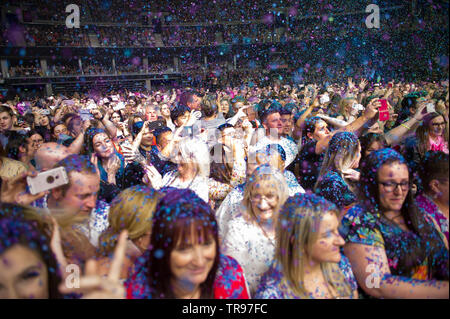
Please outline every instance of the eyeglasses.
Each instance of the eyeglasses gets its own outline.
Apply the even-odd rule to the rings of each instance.
[[[409,181],[406,182],[397,183],[395,182],[379,182],[379,184],[383,185],[385,191],[387,192],[391,192],[395,190],[399,185],[403,192],[409,190],[410,186],[409,185]]]
[[[254,202],[258,202],[258,203],[262,201],[262,199],[265,199],[267,203],[268,202],[272,202],[277,200],[277,195],[273,194],[265,195],[254,194],[256,195],[254,195],[250,197],[250,201]]]
[[[441,126],[445,126],[446,124],[446,122],[442,122],[440,123],[432,123],[432,126],[436,126],[434,127]]]

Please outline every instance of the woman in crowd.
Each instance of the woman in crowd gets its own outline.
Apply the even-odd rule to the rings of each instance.
[[[288,188],[282,173],[268,165],[262,165],[255,170],[247,182],[239,214],[235,214],[232,219],[229,220],[227,225],[219,224],[222,242],[221,246],[224,253],[235,258],[242,267],[249,285],[251,296],[255,293],[262,275],[267,270],[273,259],[275,248],[275,230],[279,209],[288,197]]]
[[[449,155],[449,147],[448,143],[449,137],[448,124],[443,115],[436,112],[433,112],[426,115],[423,119],[422,125],[417,128],[415,137],[411,138],[405,142],[405,156],[411,168],[415,172],[416,172],[420,162],[427,151],[441,151]]]
[[[175,129],[175,125],[174,125],[170,116],[171,112],[169,105],[165,103],[162,103],[160,109],[161,115],[166,124],[166,126],[170,128],[173,132]]]
[[[351,123],[339,130],[332,132],[331,133],[326,122],[320,118],[316,116],[308,118],[305,123],[302,135],[308,142],[302,144],[302,148],[298,155],[296,162],[298,166],[298,174],[296,174],[300,184],[307,190],[312,190],[315,186],[326,150],[333,135],[340,131],[356,132],[362,128],[369,121],[373,121],[373,119],[378,112],[377,110],[380,105],[379,101],[373,99],[368,105],[365,110],[363,115]]]
[[[276,228],[276,246],[274,262],[268,271],[264,274],[255,297],[265,299],[303,299],[357,298],[357,284],[352,272],[350,264],[346,257],[341,255],[340,249],[345,243],[338,231],[339,221],[339,211],[335,205],[314,194],[299,194],[287,199],[280,212],[279,221]]]
[[[107,274],[110,269],[112,255],[116,246],[119,235],[123,230],[128,230],[128,238],[126,255],[120,278],[125,280],[133,270],[134,264],[139,256],[148,249],[152,225],[152,219],[157,203],[161,196],[158,192],[150,188],[141,186],[134,186],[124,190],[115,198],[111,204],[108,217],[109,223],[109,228],[99,237],[99,251],[102,257],[99,261],[102,273]]]
[[[439,151],[430,151],[426,153],[424,158],[419,167],[419,176],[421,181],[422,191],[416,198],[417,205],[425,211],[433,220],[437,230],[444,234],[448,244],[449,236],[449,155]]]
[[[61,281],[58,265],[54,255],[50,248],[50,240],[37,228],[35,224],[22,218],[21,213],[22,208],[18,206],[14,207],[3,203],[0,207],[0,299],[57,299],[62,298],[62,294],[58,290],[58,286]],[[16,214],[11,214],[8,210],[15,210]]]
[[[127,292],[127,297],[134,299],[164,299],[169,298],[173,299],[236,298],[249,298],[242,270],[237,262],[232,258],[220,254],[218,238],[218,227],[213,213],[207,203],[189,189],[162,189],[164,196],[158,204],[153,219],[153,223],[149,248],[135,267],[136,271],[126,282]]]
[[[163,187],[187,188],[192,190],[201,198],[208,203],[209,195],[208,184],[210,159],[208,149],[205,143],[199,137],[183,137],[178,143],[174,151],[176,155],[173,160],[177,165],[177,170],[166,173],[162,178],[158,171],[152,166],[146,166],[146,175],[153,188],[158,189]]]
[[[360,202],[349,210],[343,218],[340,232],[346,242],[344,246],[344,253],[349,260],[363,294],[378,298],[449,298],[448,280],[449,276],[448,263],[448,252],[443,241],[430,220],[419,210],[414,201],[410,190],[412,181],[411,174],[403,157],[392,149],[383,149],[371,153],[361,166],[360,189]]]
[[[352,122],[356,119],[355,115],[357,115],[359,111],[354,108],[354,104],[358,104],[354,98],[344,98],[339,101],[339,110],[340,116],[339,114],[336,118],[344,121],[348,123]]]
[[[316,185],[315,192],[336,205],[340,210],[348,207],[358,200],[355,193],[356,189],[355,182],[359,181],[359,172],[354,169],[358,168],[361,155],[361,147],[358,139],[355,134],[348,132],[337,132],[331,139],[326,153],[322,165]]]
[[[212,208],[214,209],[218,208],[223,200],[227,195],[233,188],[231,183],[233,168],[232,150],[223,144],[217,144],[212,147],[210,154],[212,159],[210,167],[209,188],[209,202]],[[220,154],[218,156],[216,152]]]
[[[116,111],[111,114],[111,122],[116,126],[117,130],[116,137],[119,143],[128,137],[129,133],[122,115],[120,111]]]
[[[371,153],[380,149],[386,148],[387,145],[386,140],[382,134],[374,133],[367,133],[359,138],[361,147],[361,162]]]
[[[112,141],[103,129],[91,129],[87,132],[89,136],[90,150],[92,160],[97,166],[99,170],[101,180],[107,183],[116,185],[120,188],[123,188],[123,182],[125,168],[126,164],[123,155],[117,152]]]

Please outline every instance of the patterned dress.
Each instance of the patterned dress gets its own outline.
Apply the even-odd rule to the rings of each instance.
[[[287,286],[283,279],[283,275],[281,270],[281,266],[278,262],[274,262],[271,266],[269,270],[263,275],[261,282],[255,295],[253,299],[302,299],[293,293]],[[347,258],[342,255],[339,264],[339,268],[342,272],[347,282],[350,286],[352,291],[357,290],[357,283],[352,271],[351,266]],[[310,298],[314,298],[311,295]]]
[[[347,243],[353,243],[377,247],[384,249],[387,257],[391,275],[422,280],[448,280],[449,276],[448,263],[448,252],[441,238],[430,222],[426,219],[423,210],[419,223],[419,228],[427,231],[423,237],[412,231],[405,231],[397,225],[383,217],[380,213],[370,213],[365,210],[363,206],[357,204],[350,209],[343,218],[341,224],[340,233]],[[429,242],[436,242],[436,247],[431,246]]]

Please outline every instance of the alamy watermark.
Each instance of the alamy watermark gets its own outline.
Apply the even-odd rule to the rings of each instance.
[[[65,280],[65,284],[67,288],[80,288],[80,269],[78,265],[74,264],[70,264],[66,266],[66,273],[70,273],[68,274]]]
[[[66,19],[65,21],[66,27],[70,29],[75,28],[80,28],[80,9],[78,5],[74,4],[70,4],[66,6],[65,12],[70,14]]]
[[[366,27],[370,29],[375,28],[380,28],[380,10],[378,5],[374,4],[371,4],[366,7],[365,12],[367,13],[371,13],[366,19],[365,21]]]
[[[381,272],[378,265],[376,264],[370,264],[365,268],[366,273],[371,273],[366,277],[365,284],[368,289],[369,288],[380,288],[381,278]]]

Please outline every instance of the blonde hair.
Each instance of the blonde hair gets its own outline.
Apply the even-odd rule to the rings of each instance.
[[[339,101],[339,112],[342,116],[343,114],[344,119],[347,119],[350,115],[350,113],[345,109],[349,106],[351,107],[356,101],[356,99],[354,98],[344,98]]]
[[[278,170],[266,164],[257,167],[248,180],[244,191],[243,204],[246,208],[248,213],[252,219],[256,220],[257,218],[256,214],[253,211],[251,203],[251,196],[254,190],[260,188],[266,189],[270,189],[274,190],[278,197],[278,201],[277,205],[275,209],[278,213],[278,211],[281,207],[289,196],[289,192],[287,183],[286,183],[284,175]]]
[[[37,226],[48,238],[52,238],[54,230],[54,226],[51,217],[53,217],[56,221],[60,230],[61,244],[65,257],[72,263],[79,263],[95,256],[95,249],[82,231],[79,226],[86,223],[87,217],[78,214],[74,214],[64,209],[58,210],[53,209],[51,214],[47,211],[42,210],[38,208],[29,207],[25,206],[21,206],[24,219],[35,222]]]
[[[208,178],[210,174],[210,153],[207,144],[201,139],[197,137],[184,137],[179,141],[178,145],[178,149],[181,155],[182,161],[186,163],[195,163],[197,171],[197,176]]]
[[[358,139],[353,133],[347,132],[339,132],[334,135],[330,141],[328,148],[322,163],[321,169],[316,182],[315,188],[316,190],[323,176],[328,172],[334,169],[342,178],[346,182],[352,192],[351,182],[344,178],[343,172],[351,168],[361,150],[361,147]]]
[[[157,204],[162,195],[152,188],[137,185],[124,190],[115,198],[111,204],[108,218],[109,220],[109,228],[100,236],[99,243],[99,248],[100,254],[105,255],[112,253],[116,245],[119,234],[123,230],[127,229],[129,239],[134,240],[141,237],[151,230],[152,224],[152,218]]]
[[[312,194],[298,194],[289,198],[281,209],[279,216],[279,221],[276,227],[276,240],[275,261],[279,267],[283,275],[282,282],[282,289],[289,293],[293,294],[297,297],[309,298],[310,296],[304,285],[304,281],[305,265],[308,260],[308,252],[312,251],[312,246],[318,240],[319,234],[319,227],[324,216],[329,213],[338,217],[338,210],[335,205],[319,196]],[[352,294],[352,289],[337,263],[329,262],[323,262],[320,266],[325,279],[328,284],[335,289],[340,297],[350,297]]]

